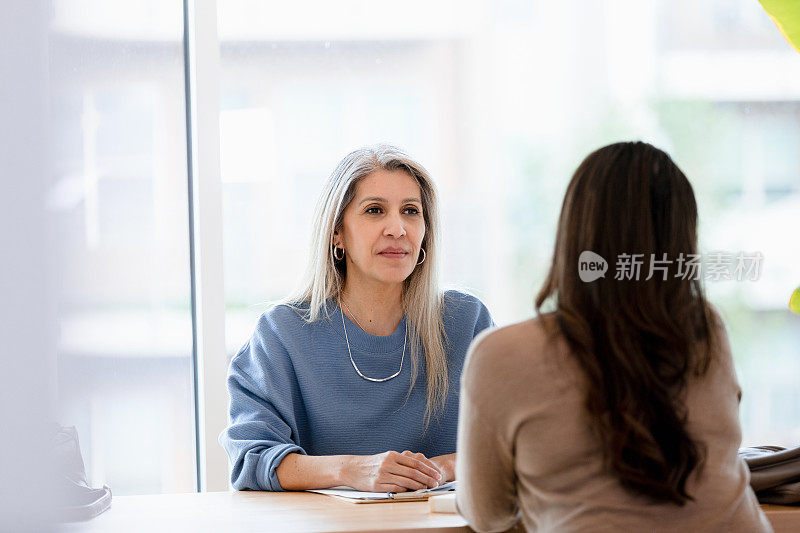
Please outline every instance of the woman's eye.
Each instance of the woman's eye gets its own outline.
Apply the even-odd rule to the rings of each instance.
[[[370,214],[378,214],[381,212],[381,208],[376,206],[374,206],[367,208],[365,211],[365,213]]]
[[[416,215],[420,214],[420,210],[415,207],[406,207],[403,212],[406,214]]]

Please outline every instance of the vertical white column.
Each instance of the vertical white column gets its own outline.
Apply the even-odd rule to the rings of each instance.
[[[0,144],[0,531],[46,531],[55,495],[56,466],[51,462],[54,432],[56,385],[56,300],[53,280],[57,278],[57,243],[51,242],[52,227],[46,210],[49,176],[51,171],[49,135],[51,131],[48,110],[49,87],[48,54],[49,6],[42,0],[11,0],[3,2],[0,20]]]
[[[227,458],[216,438],[227,424],[227,396],[225,386],[226,363],[225,328],[225,309],[223,277],[222,207],[219,148],[219,46],[217,36],[217,9],[215,0],[186,0],[188,17],[189,80],[191,139],[192,195],[194,247],[193,256],[195,271],[195,322],[197,357],[196,377],[197,389],[198,457],[201,491],[218,491],[228,489]]]

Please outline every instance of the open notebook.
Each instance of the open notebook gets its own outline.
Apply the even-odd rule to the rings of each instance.
[[[431,496],[445,493],[456,490],[456,481],[452,481],[432,489],[422,489],[417,491],[397,493],[377,492],[368,492],[360,491],[347,487],[336,487],[329,489],[320,489],[308,491],[332,496],[353,503],[378,503],[404,501],[422,501],[426,500]]]

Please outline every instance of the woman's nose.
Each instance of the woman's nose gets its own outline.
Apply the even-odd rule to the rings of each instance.
[[[384,231],[384,235],[393,237],[398,238],[406,235],[406,231],[403,225],[402,220],[399,214],[395,215],[387,218],[387,224]]]

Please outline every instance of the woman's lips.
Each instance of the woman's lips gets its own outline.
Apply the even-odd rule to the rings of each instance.
[[[377,254],[387,258],[398,259],[404,258],[409,253],[402,251],[384,251]]]

